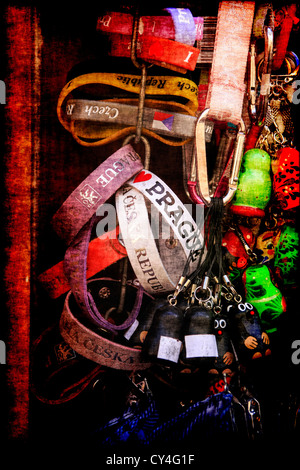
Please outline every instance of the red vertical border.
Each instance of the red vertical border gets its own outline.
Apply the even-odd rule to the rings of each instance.
[[[8,6],[6,10],[7,70],[6,88],[7,92],[7,103],[5,109],[5,118],[6,136],[4,162],[5,176],[5,199],[4,206],[6,217],[5,229],[6,235],[6,262],[4,280],[6,295],[6,310],[8,315],[7,378],[10,403],[8,421],[8,437],[15,439],[27,439],[29,432],[29,373],[31,273],[33,245],[34,239],[33,227],[35,190],[36,186],[36,161],[38,154],[37,109],[39,66],[37,58],[37,43],[39,35],[39,26],[35,9],[28,7]]]

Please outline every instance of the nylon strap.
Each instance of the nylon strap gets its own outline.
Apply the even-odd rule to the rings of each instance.
[[[173,16],[141,16],[139,26],[139,36],[154,36],[179,41],[179,32],[177,27],[176,17],[174,22],[175,12]],[[109,11],[104,15],[98,18],[97,23],[97,30],[107,34],[114,33],[128,35],[132,34],[133,24],[133,17],[131,14],[120,12],[113,12]],[[188,36],[185,43],[185,35],[180,34],[180,42],[192,45],[194,44],[195,40],[201,40],[203,35],[203,17],[193,17],[195,33],[192,29],[192,23],[190,27],[194,38],[194,41]],[[183,9],[166,9],[169,10],[185,10]],[[180,19],[178,13],[178,24]],[[183,21],[183,13],[181,16]]]
[[[120,187],[130,178],[141,170],[143,166],[139,156],[129,143],[115,152],[103,162],[73,191],[53,217],[52,224],[57,234],[69,245],[74,239],[82,227],[89,221],[96,211],[98,207],[111,197],[116,191]]]
[[[213,59],[207,98],[206,107],[210,109],[208,117],[220,121],[226,121],[237,125],[241,120],[245,87],[245,75],[255,6],[255,2],[223,1],[219,6]]]
[[[66,114],[70,120],[79,121],[83,121],[100,123],[106,125],[96,130],[95,125],[93,130],[88,134],[89,138],[96,135],[101,138],[102,130],[105,136],[110,132],[114,132],[121,127],[125,125],[133,127],[136,124],[138,112],[138,107],[133,105],[120,103],[112,101],[103,101],[74,99],[67,101],[65,106]],[[193,138],[195,131],[196,117],[182,113],[170,112],[156,108],[145,107],[143,113],[143,127],[156,132],[156,133],[177,138]],[[159,103],[166,108],[166,102]]]
[[[192,71],[195,69],[200,50],[194,47],[171,40],[163,38],[159,38],[154,36],[145,36],[137,40],[136,56],[140,59],[181,73],[186,73],[187,69]],[[131,36],[112,34],[110,37],[110,48],[109,55],[116,57],[130,57]]]
[[[149,221],[145,198],[141,192],[134,188],[126,185],[116,192],[116,205],[121,234],[133,269],[140,283],[146,291],[154,294],[173,291],[181,275],[182,269],[182,265],[187,260],[182,249],[176,256],[172,268],[169,272],[165,269],[161,254],[159,251],[155,241],[153,231]],[[153,217],[153,208],[151,208],[151,217]],[[171,254],[169,249],[169,255]]]
[[[175,41],[186,44],[192,46],[194,45],[196,38],[196,33],[195,22],[192,14],[189,9],[181,8],[166,8],[165,10],[169,12],[172,18],[174,24],[175,30]]]
[[[79,76],[69,81],[62,90],[58,99],[57,108],[58,119],[65,129],[69,131],[77,142],[85,146],[95,146],[102,145],[127,136],[135,132],[135,126],[130,126],[123,129],[112,131],[108,129],[107,134],[102,134],[102,139],[95,142],[90,142],[84,141],[81,137],[89,136],[84,129],[85,136],[80,136],[80,131],[77,132],[74,122],[69,119],[65,111],[66,110],[64,101],[70,94],[81,87],[96,85],[97,95],[98,94],[105,96],[106,102],[110,92],[115,99],[117,89],[125,90],[128,100],[132,96],[140,93],[141,83],[141,77],[137,75],[110,73],[92,73]],[[164,101],[172,96],[173,100],[167,104],[172,108],[177,106],[190,114],[196,113],[198,106],[198,86],[192,81],[182,77],[162,76],[149,76],[146,81],[146,87],[145,91],[146,95],[159,96],[163,96]],[[179,142],[173,142],[161,137],[155,132],[144,128],[143,133],[170,145],[183,145],[187,141]],[[95,96],[96,91],[94,90],[93,95]],[[174,103],[175,99],[179,103]],[[154,100],[155,104],[159,102]]]
[[[80,322],[70,309],[70,302],[71,292],[69,292],[66,297],[59,325],[61,335],[70,346],[78,353],[84,357],[104,366],[122,370],[142,370],[150,367],[151,364],[144,361],[140,350],[128,347],[110,340],[110,339],[100,335]],[[98,282],[96,279],[88,282]]]
[[[86,279],[88,279],[111,265],[127,256],[126,249],[120,244],[118,239],[119,231],[119,226],[117,228],[105,234],[90,241],[88,248],[86,266]],[[64,271],[64,262],[63,260],[39,275],[38,280],[51,298],[56,299],[70,290],[69,281]]]

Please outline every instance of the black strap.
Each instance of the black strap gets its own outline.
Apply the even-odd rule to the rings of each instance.
[[[223,274],[222,251],[222,225],[224,214],[223,198],[213,197],[209,206],[205,219],[204,241],[203,248],[197,267],[189,277],[190,281],[199,282],[205,274],[218,273],[218,278],[220,281]],[[204,260],[203,261],[204,247],[207,249]]]

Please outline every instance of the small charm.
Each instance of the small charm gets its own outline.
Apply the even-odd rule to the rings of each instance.
[[[284,287],[292,287],[296,286],[296,278],[297,271],[299,264],[299,234],[295,228],[295,227],[289,225],[285,225],[280,235],[279,241],[275,249],[274,262],[275,273],[278,279],[283,286]]]
[[[227,315],[221,313],[215,315],[214,326],[218,352],[218,356],[209,372],[211,374],[220,376],[224,373],[231,378],[236,370],[237,364],[234,353],[231,341],[229,319]]]
[[[214,361],[218,356],[218,351],[214,328],[214,316],[212,310],[198,305],[188,308],[185,315],[184,332],[184,347],[182,353],[182,361],[186,364],[197,364],[198,367],[208,368],[212,367]]]
[[[264,210],[270,200],[272,187],[272,182],[270,173],[271,167],[271,159],[268,153],[259,149],[251,149],[245,153],[242,160],[237,190],[230,209],[233,213],[241,216],[256,217],[264,217],[265,213]]]
[[[300,173],[299,152],[294,148],[288,147],[284,147],[277,152],[277,164],[273,169],[274,176],[273,179],[273,185],[274,195],[281,209],[285,211],[294,209],[300,205],[300,194],[299,190],[300,178]]]
[[[238,354],[242,361],[246,361],[261,358],[264,356],[269,356],[271,353],[269,336],[267,334],[262,328],[258,313],[251,303],[247,302],[243,303],[241,302],[236,305],[228,305],[228,313],[230,317],[231,323],[232,338],[234,343],[238,350]]]
[[[265,265],[249,266],[243,274],[243,280],[245,289],[246,301],[254,305],[257,310],[263,327],[267,333],[273,333],[277,331],[278,327],[278,321],[280,317],[286,310],[286,302],[284,297],[281,292],[272,280],[269,268]]]
[[[279,238],[280,234],[280,230],[268,230],[258,235],[256,242],[255,252],[257,256],[257,263],[262,264],[268,263],[274,259],[275,251]]]
[[[149,358],[157,362],[157,361],[165,364],[176,363],[178,362],[182,344],[183,313],[181,309],[174,305],[168,304],[157,309],[156,311],[150,328],[143,344],[143,350]]]
[[[248,228],[240,225],[238,228],[242,235],[243,239],[245,243],[243,243],[238,235],[235,230],[228,230],[224,235],[222,240],[223,256],[223,260],[224,268],[228,275],[230,275],[231,280],[233,281],[239,277],[248,264],[252,254],[252,250],[254,246],[255,242],[255,237],[252,231]]]

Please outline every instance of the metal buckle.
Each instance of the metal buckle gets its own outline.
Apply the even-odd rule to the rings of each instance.
[[[190,179],[187,184],[189,189],[190,195],[194,202],[198,204],[203,204],[209,206],[211,201],[211,196],[209,192],[209,185],[208,180],[205,141],[205,120],[210,108],[206,108],[200,115],[197,121],[195,133],[196,141],[196,154],[193,160]],[[246,128],[243,120],[241,119],[235,145],[232,162],[230,178],[229,179],[227,192],[223,198],[224,205],[228,204],[232,199],[237,188],[239,173],[243,151],[246,134]]]

